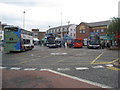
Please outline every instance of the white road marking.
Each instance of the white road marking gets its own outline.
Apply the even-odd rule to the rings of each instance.
[[[36,68],[26,68],[23,70],[27,70],[32,71],[36,70]]]
[[[49,70],[51,69],[40,69],[40,71],[44,71]]]
[[[97,66],[92,66],[92,68],[104,68],[104,66],[99,66],[101,65]]]
[[[105,66],[112,67],[114,66],[112,64],[108,64]]]
[[[74,69],[79,70],[85,70],[90,68],[87,67],[77,67]]]
[[[52,55],[67,55],[67,53],[49,53]]]
[[[4,69],[8,67],[0,67],[0,69]]]
[[[56,70],[61,71],[66,71],[71,69],[69,68],[59,68]]]
[[[101,84],[100,84],[96,82],[91,81],[80,78],[73,76],[72,76],[62,73],[55,71],[54,71],[50,69],[45,69],[42,71],[48,71],[59,75],[67,77],[72,79],[77,80],[81,82],[89,83],[90,84],[103,88],[113,88],[105,85]]]
[[[9,69],[13,70],[20,70],[22,68],[16,67],[13,67]]]
[[[32,53],[31,56],[34,56]]]

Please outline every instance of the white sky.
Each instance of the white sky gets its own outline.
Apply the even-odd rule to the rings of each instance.
[[[50,25],[52,27],[60,26],[61,24],[61,11],[62,13],[62,25],[66,25],[67,23],[65,22],[70,21],[70,24],[78,24],[82,22],[94,22],[108,20],[113,17],[117,17],[118,15],[118,3],[120,0],[0,0],[0,21],[2,21],[2,23],[6,23],[12,25],[23,27],[23,11],[25,11],[25,28],[29,30],[37,28],[41,30],[41,31],[45,31],[49,28],[48,26]]]

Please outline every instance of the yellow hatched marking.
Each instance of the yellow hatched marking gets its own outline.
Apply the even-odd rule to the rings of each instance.
[[[103,52],[95,58],[91,63],[92,64],[103,55],[104,52]]]
[[[115,62],[119,60],[120,60],[120,58],[118,58],[110,62],[97,62],[92,64],[110,64]]]
[[[119,71],[120,71],[120,69],[119,68],[111,67],[105,67],[108,69]]]

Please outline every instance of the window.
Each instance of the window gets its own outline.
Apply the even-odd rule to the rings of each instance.
[[[92,31],[95,32],[96,32],[96,30]]]
[[[76,35],[77,34],[74,34],[74,38]]]
[[[80,30],[80,33],[83,34],[85,33],[85,30]]]
[[[104,32],[103,28],[102,30],[101,28],[101,32]]]
[[[83,33],[85,33],[85,30],[83,30]]]
[[[96,31],[99,32],[99,30]]]
[[[57,32],[57,30],[56,28],[54,32]]]
[[[82,30],[80,30],[80,33],[82,33]]]
[[[11,28],[5,28],[5,31],[10,32],[8,31],[13,31],[17,32],[18,30],[18,28],[13,28],[15,27]]]
[[[23,43],[26,44],[30,44],[30,40],[28,39],[23,39]]]
[[[60,33],[60,28],[59,31]]]

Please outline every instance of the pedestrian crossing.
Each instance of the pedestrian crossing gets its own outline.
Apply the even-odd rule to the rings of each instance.
[[[41,70],[39,71],[46,69],[54,70],[59,71],[71,71],[69,70],[83,71],[93,69],[103,69],[109,67],[113,67],[113,65],[111,64],[108,64],[104,65],[96,65],[87,67],[85,66],[86,67],[81,66],[77,67],[71,67],[73,68],[69,67],[64,67],[50,68],[40,68],[28,67],[24,68],[26,67],[22,68],[24,67],[8,67],[0,66],[0,69],[4,69],[13,70],[20,70],[29,71],[33,71],[38,70],[36,71]]]

